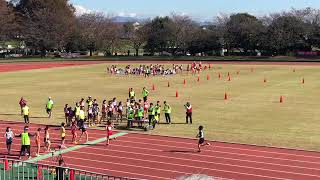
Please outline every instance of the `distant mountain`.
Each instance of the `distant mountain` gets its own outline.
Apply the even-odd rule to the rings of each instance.
[[[120,16],[116,16],[112,18],[113,21],[119,23],[136,22],[140,20],[139,19],[134,17],[130,17]]]

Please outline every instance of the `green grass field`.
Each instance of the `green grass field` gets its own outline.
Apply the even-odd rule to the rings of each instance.
[[[319,67],[303,66],[295,66],[296,72],[293,72],[293,66],[253,65],[215,65],[213,70],[208,70],[201,74],[201,82],[196,82],[197,76],[188,75],[186,74],[167,77],[152,77],[147,79],[135,76],[127,77],[105,75],[106,64],[95,65],[14,72],[0,74],[0,101],[2,105],[0,111],[0,119],[9,120],[24,121],[19,114],[18,102],[21,96],[25,97],[28,101],[31,113],[31,122],[40,123],[58,124],[64,120],[63,108],[66,103],[72,105],[82,97],[92,96],[98,99],[100,104],[103,99],[109,99],[116,97],[122,101],[126,100],[129,86],[135,88],[138,95],[141,96],[141,90],[144,85],[151,90],[152,84],[156,84],[156,91],[151,91],[150,99],[154,102],[158,100],[169,102],[173,109],[173,125],[161,125],[149,133],[189,137],[195,137],[199,124],[204,125],[207,139],[232,142],[305,149],[312,150],[320,150],[320,125],[319,121],[320,114],[319,107],[320,98],[319,94],[320,82],[319,78],[320,74]],[[185,111],[183,106],[188,100],[192,103],[194,111],[194,125],[185,125]],[[55,103],[53,119],[46,119],[45,106],[48,95],[52,97]],[[279,100],[280,94],[285,97],[284,103],[280,105]],[[225,102],[224,97],[224,92],[228,92],[229,100]],[[228,71],[232,76],[230,83],[226,78]],[[223,75],[221,81],[217,77],[218,71]],[[187,86],[183,87],[183,79],[187,79]],[[211,81],[206,80],[207,73],[211,76]],[[178,89],[180,97],[176,99],[175,94]],[[305,80],[305,84],[300,83],[303,76]],[[265,76],[268,83],[262,83]],[[172,87],[166,87],[169,80]],[[254,72],[249,71],[254,66]],[[236,71],[241,71],[238,76]]]

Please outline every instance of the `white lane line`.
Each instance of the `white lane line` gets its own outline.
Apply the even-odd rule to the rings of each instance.
[[[257,157],[271,159],[282,160],[298,162],[314,164],[320,165],[320,162],[316,162],[306,161],[292,159],[280,158],[271,157],[267,156],[259,155],[255,155],[239,153],[234,153],[230,152],[218,151],[214,150],[210,152],[218,153],[231,154],[236,155],[240,155],[252,157]],[[140,144],[148,146],[150,146],[150,143],[135,142],[131,141],[126,141],[122,139],[121,138],[121,142],[125,142],[135,144]],[[161,145],[157,144],[153,144],[153,145],[162,147],[171,148],[175,148],[182,149],[182,147],[177,146]],[[187,148],[183,148],[183,150],[194,150],[196,149]]]
[[[290,161],[306,163],[316,164],[319,165],[320,163],[307,161],[295,160],[295,159],[277,158],[272,157],[257,155],[253,155],[240,153],[236,153],[220,151],[213,150],[211,152],[227,154],[238,155],[246,156],[251,157],[265,158],[270,159],[281,160]],[[170,147],[173,148],[180,148],[182,147],[172,146],[162,145],[156,144],[156,146]],[[136,143],[138,142],[126,141],[122,139],[120,140],[123,142]],[[49,133],[51,134],[60,134],[55,131],[53,132]],[[138,143],[141,144],[145,144],[149,145],[151,144],[145,143]],[[150,148],[148,148],[144,150],[153,150]],[[195,149],[188,148],[188,150],[193,150]],[[124,138],[128,136],[125,136],[121,138]],[[3,143],[5,142],[0,142],[0,144]],[[134,147],[131,146],[129,147],[132,148]],[[138,148],[139,147],[135,147],[134,148]],[[211,157],[213,156],[209,156],[207,157]],[[186,148],[183,149],[187,150]],[[207,148],[206,152],[208,150]],[[152,149],[155,150],[157,149]]]
[[[151,178],[164,179],[171,180],[171,178],[168,178],[156,176],[149,175],[136,173],[132,173],[127,171],[111,170],[110,168],[101,168],[95,167],[85,166],[74,164],[68,163],[68,167],[71,166],[74,168],[78,167],[82,167],[80,168],[79,169],[83,168],[81,169],[91,169],[104,171],[120,173],[129,174],[133,175],[133,178],[135,178],[135,176],[149,177]],[[52,161],[45,160],[43,160],[41,161],[40,162],[52,163]]]
[[[320,159],[320,154],[319,152],[319,156],[301,155],[296,154],[292,153],[271,152],[270,151],[256,150],[244,148],[229,147],[219,146],[215,145],[215,147],[226,149],[242,150],[247,151],[255,152],[272,154],[287,155],[301,157],[311,158],[315,158]],[[181,144],[196,145],[192,143],[191,143],[175,141],[165,140],[156,139],[152,138],[143,138],[137,137],[123,136],[126,138],[131,138],[138,139],[155,141],[164,142],[168,142],[177,144]],[[91,131],[100,131],[103,133],[97,133],[89,132],[89,139],[91,135],[97,135],[101,136],[105,135],[103,130],[91,129]],[[145,135],[151,137],[153,136],[146,134],[142,134],[137,133],[131,135]],[[14,124],[13,126],[17,126],[22,128],[24,125],[25,124],[21,124],[22,126],[17,125],[19,124]],[[162,137],[166,137],[170,138],[170,136],[160,136]],[[287,151],[295,151],[290,149]],[[171,137],[174,138],[178,138],[180,137]],[[39,127],[34,127],[35,129]],[[38,125],[41,126],[45,126],[43,125]],[[211,151],[210,149],[207,151]],[[214,141],[210,141],[213,142],[214,144]],[[37,126],[37,124],[34,125]],[[181,139],[183,139],[183,138],[179,138]],[[306,153],[308,153],[307,150]],[[241,145],[243,144],[238,144]],[[212,151],[215,152],[217,151]],[[12,126],[11,124],[10,126]],[[0,128],[1,130],[1,126]],[[89,130],[90,132],[90,129]],[[59,133],[58,134],[59,136]],[[196,139],[195,140],[196,142]]]
[[[106,136],[106,132],[102,130],[94,129],[87,128],[89,129],[87,129],[89,132],[89,138],[90,136],[91,135]],[[29,126],[29,131],[35,131],[38,129],[36,128],[43,127],[44,129],[45,125],[31,124]],[[7,126],[13,128],[11,127],[15,127],[21,129],[21,131],[23,131],[23,127],[26,125],[23,124],[7,124]],[[51,133],[52,129],[56,129],[52,131],[59,131],[59,126],[55,126],[57,127],[53,127],[49,128],[49,131],[51,128],[51,132]],[[0,126],[0,128],[1,130],[6,128],[7,127]],[[91,131],[97,131],[102,133],[95,133]],[[66,129],[67,131],[71,131],[70,129]],[[79,129],[77,132],[81,132]],[[120,132],[122,131],[118,131],[116,132]],[[1,126],[1,121],[0,124]]]
[[[302,155],[298,154],[291,153],[279,152],[266,151],[262,150],[258,150],[243,148],[231,147],[227,147],[223,146],[215,145],[215,147],[226,149],[242,150],[246,151],[266,153],[272,154],[287,155],[301,157],[305,157],[320,159],[320,154],[319,152],[319,156]],[[195,143],[180,142],[178,141],[163,140],[150,138],[143,138],[137,137],[127,136],[124,138],[133,139],[147,140],[162,142],[166,142],[178,144],[195,145]],[[209,141],[212,142],[214,143],[214,141]],[[196,139],[195,142],[197,141]],[[293,151],[295,150],[290,150]],[[290,151],[289,149],[288,151]]]
[[[76,154],[76,153],[80,154],[84,154],[96,156],[97,155],[101,157],[108,157],[107,159],[111,160],[108,158],[110,157],[122,159],[125,159],[135,161],[155,163],[159,164],[170,165],[176,166],[185,167],[196,169],[199,169],[199,167],[183,164],[177,164],[173,163],[156,161],[143,159],[126,157],[109,155],[95,153],[84,152],[78,151],[74,151],[71,153]],[[261,168],[246,166],[237,165],[225,163],[210,162],[213,164],[218,165],[223,165],[233,167],[243,168],[248,169],[252,169],[265,171],[269,171],[273,172],[289,174],[305,176],[317,177],[320,178],[320,176],[311,174],[299,173],[287,171]],[[212,168],[200,167],[201,169],[210,171],[211,169]],[[70,157],[71,155],[72,154],[67,154],[67,157]]]
[[[286,167],[292,168],[303,169],[313,170],[320,171],[320,168],[313,168],[305,167],[290,165],[282,164],[272,163],[257,161],[247,160],[235,158],[231,158],[215,156],[210,156],[202,155],[211,158],[236,161],[253,163],[267,165],[272,165]],[[164,156],[157,154],[158,155],[153,154],[143,153],[134,152],[117,150],[107,149],[108,151],[119,152],[124,153],[137,155],[144,156],[148,156],[165,158],[179,160],[190,161],[195,162],[212,164],[213,163],[209,161],[205,161],[194,159],[189,159],[188,157],[182,158],[172,157],[168,156]],[[99,150],[103,151],[106,149],[94,148],[93,146],[89,146],[82,149]],[[164,151],[158,150],[159,152],[163,152]],[[120,145],[115,145],[118,146],[122,146]],[[191,154],[194,155],[198,155],[196,154]]]
[[[182,173],[179,171],[169,170],[165,170],[161,169],[148,167],[135,165],[124,164],[115,162],[107,161],[102,161],[89,159],[73,157],[68,156],[64,156],[64,157],[68,157],[70,159],[81,160],[88,161],[97,162],[101,164],[106,163],[116,164],[121,166],[138,167],[143,169],[158,170],[175,173]],[[283,180],[288,180],[287,178],[271,177],[273,176],[259,175],[255,174],[247,173],[238,172],[225,170],[212,168],[209,170],[214,171],[226,172],[232,174],[239,174],[248,176],[252,176],[266,178],[276,179]],[[188,174],[190,174],[189,172]]]

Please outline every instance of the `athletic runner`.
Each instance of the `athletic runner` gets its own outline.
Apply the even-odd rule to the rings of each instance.
[[[166,123],[169,124],[171,124],[171,115],[170,117],[171,113],[171,107],[165,100],[164,102],[164,109],[163,110],[165,114]]]
[[[40,154],[41,143],[40,136],[41,128],[38,128],[36,134],[35,132],[36,139],[35,137],[35,142],[37,147],[37,151],[36,156],[39,156]]]
[[[24,118],[25,124],[29,124],[29,115],[30,113],[29,108],[26,104],[22,109],[23,114]]]
[[[144,102],[146,102],[149,94],[149,91],[145,88],[147,87],[143,87],[142,94]]]
[[[6,129],[5,136],[6,140],[6,144],[8,152],[9,156],[11,152],[11,146],[13,142],[14,134],[10,127],[7,127]]]
[[[196,137],[199,138],[198,145],[198,152],[201,152],[201,147],[203,146],[210,145],[210,143],[206,142],[205,143],[204,135],[203,126],[199,126],[198,131],[199,129],[199,131]]]
[[[48,99],[48,101],[46,105],[46,111],[48,115],[49,118],[51,118],[52,111],[53,107],[53,101],[50,96]]]
[[[28,132],[29,127],[27,126],[24,127],[24,132],[19,135],[15,136],[17,137],[21,137],[21,149],[19,155],[19,159],[21,159],[21,156],[24,155],[28,156],[29,159],[31,159],[30,142],[30,137],[31,137],[35,136],[31,134]]]

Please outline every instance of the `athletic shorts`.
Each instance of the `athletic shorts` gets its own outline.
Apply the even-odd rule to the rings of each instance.
[[[61,140],[65,140],[65,137],[61,137]]]
[[[198,143],[201,144],[203,144],[205,142],[204,138],[200,138]]]
[[[87,131],[85,127],[82,127],[81,130],[82,132],[86,132]]]
[[[46,109],[47,113],[49,113],[53,110],[51,109],[47,109],[49,108]]]
[[[13,139],[11,138],[7,139],[6,140],[6,145],[11,145],[13,141]]]

